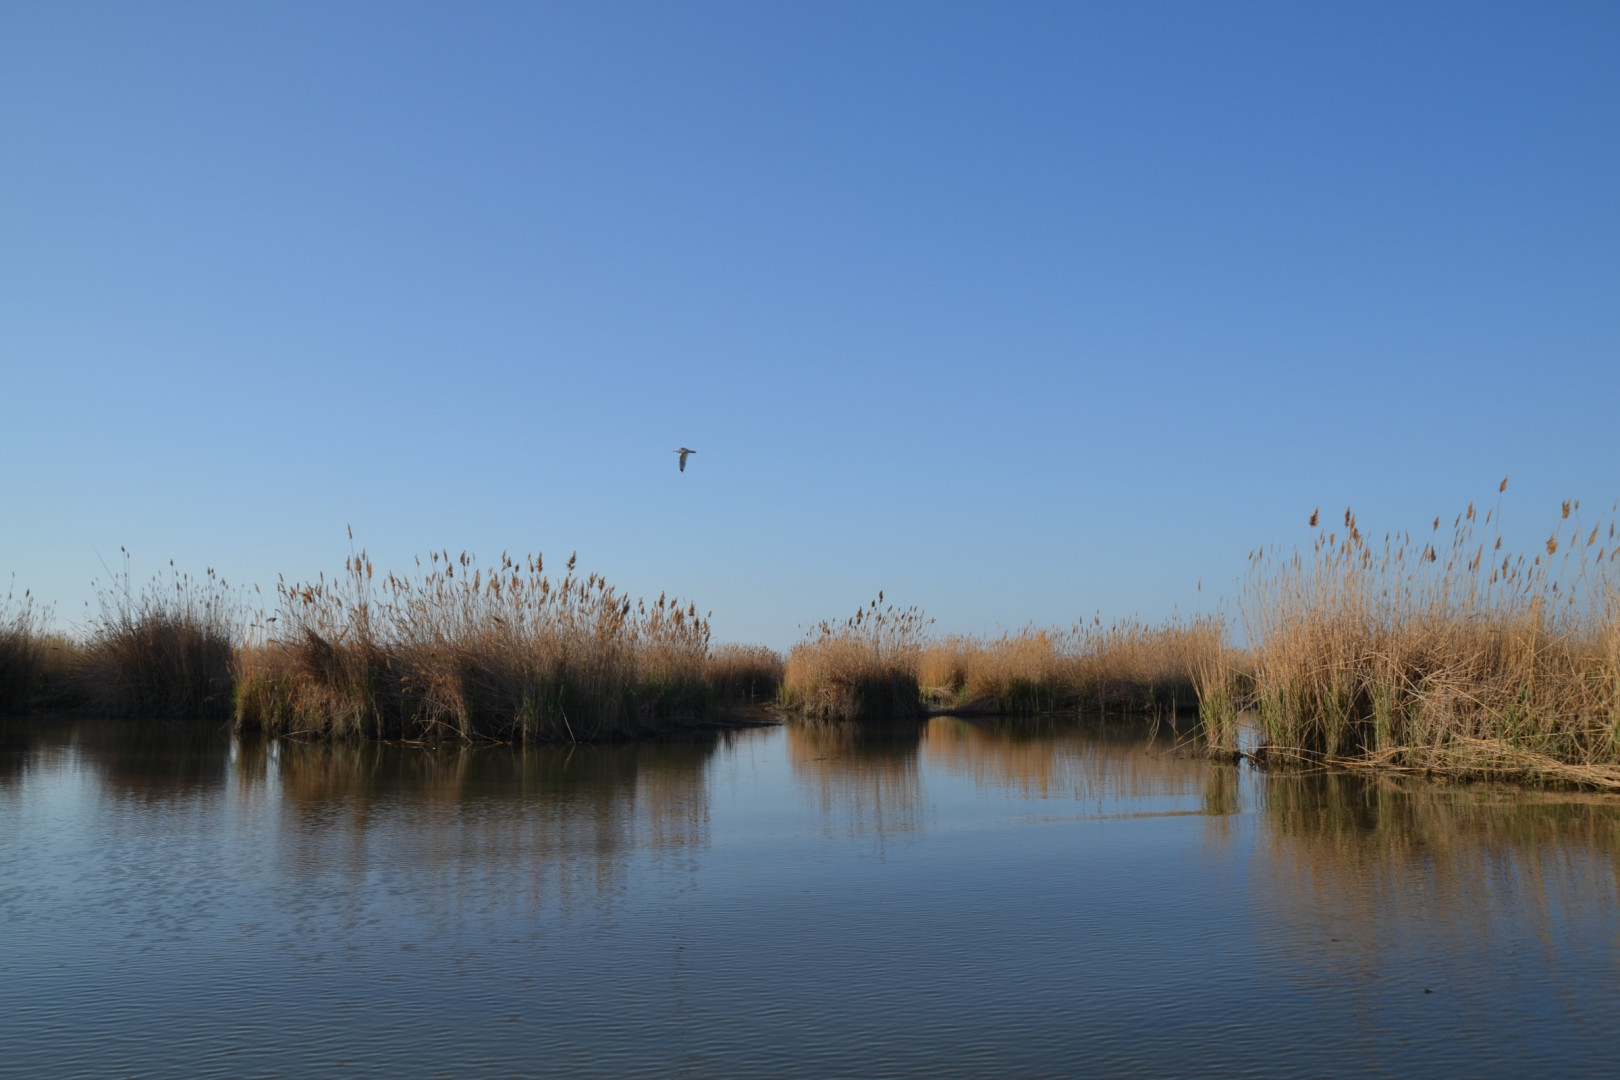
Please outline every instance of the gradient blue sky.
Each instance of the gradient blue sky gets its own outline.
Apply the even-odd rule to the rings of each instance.
[[[122,543],[138,576],[176,565],[264,585],[342,567],[350,524],[381,566],[432,548],[569,553],[634,593],[671,590],[714,610],[717,638],[790,645],[802,624],[847,613],[880,589],[958,631],[1190,610],[1233,594],[1255,544],[1304,541],[1310,509],[1356,506],[1365,530],[1419,526],[1513,480],[1504,504],[1510,532],[1534,544],[1568,495],[1605,507],[1620,494],[1620,5],[1452,4],[85,4],[5,1],[0,12],[0,568],[75,620]],[[683,476],[670,450],[700,450]]]

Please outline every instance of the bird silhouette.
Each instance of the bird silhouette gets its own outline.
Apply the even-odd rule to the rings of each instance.
[[[679,455],[679,467],[680,471],[684,472],[687,463],[687,459],[689,455],[696,453],[696,451],[685,447],[672,451]]]

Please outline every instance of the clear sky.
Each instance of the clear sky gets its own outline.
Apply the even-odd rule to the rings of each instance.
[[[341,569],[350,525],[381,567],[430,549],[570,553],[633,593],[677,592],[714,611],[717,638],[788,645],[806,623],[847,613],[881,589],[955,632],[1192,610],[1233,594],[1255,544],[1305,541],[1309,511],[1355,505],[1365,531],[1419,526],[1509,485],[1506,519],[1530,544],[1547,533],[1565,496],[1608,507],[1620,481],[1620,5],[1594,4],[783,4],[3,3],[0,21],[0,568],[74,621],[124,544],[137,577],[176,565],[253,584]],[[671,450],[698,449],[683,475]]]

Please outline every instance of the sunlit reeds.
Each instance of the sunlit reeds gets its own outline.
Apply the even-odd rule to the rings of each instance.
[[[596,574],[578,575],[571,557],[560,580],[546,576],[540,556],[519,560],[506,556],[486,570],[468,556],[437,552],[415,574],[378,576],[364,551],[346,561],[342,578],[278,587],[279,606],[269,639],[244,655],[238,713],[240,726],[274,733],[337,736],[582,741],[667,730],[702,717],[707,705],[704,669],[710,630],[697,608],[661,597],[655,602],[631,600]]]
[[[1099,619],[1063,630],[1029,628],[992,639],[955,635],[926,644],[919,659],[919,682],[929,703],[961,713],[1033,714],[1056,711],[1153,711],[1192,707],[1197,701],[1196,672],[1222,663],[1222,623],[1210,617],[1153,626],[1131,619],[1104,625]]]
[[[1276,758],[1301,757],[1464,776],[1554,780],[1620,788],[1620,553],[1613,516],[1593,526],[1582,523],[1577,502],[1565,502],[1557,525],[1540,550],[1527,556],[1509,554],[1492,522],[1497,509],[1480,516],[1473,505],[1456,516],[1448,537],[1436,517],[1429,536],[1390,532],[1377,542],[1364,535],[1352,511],[1330,528],[1311,518],[1317,533],[1308,552],[1255,552],[1242,610],[1254,654],[1252,702],[1261,723],[1264,755]]]
[[[1227,665],[1221,620],[1207,616],[1153,626],[1137,620],[1082,623],[1065,630],[1030,628],[992,638],[956,635],[935,639],[926,636],[930,621],[917,610],[882,606],[882,595],[842,623],[819,623],[789,654],[781,697],[791,712],[822,720],[910,718],[932,710],[966,714],[1031,715],[1061,711],[1170,711],[1198,704],[1201,672],[1222,672]]]
[[[780,693],[784,706],[798,715],[820,720],[916,719],[922,712],[917,672],[929,621],[915,608],[902,610],[884,605],[882,593],[844,622],[818,623],[788,655]]]

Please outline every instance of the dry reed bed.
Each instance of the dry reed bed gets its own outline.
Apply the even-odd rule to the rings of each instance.
[[[0,598],[0,714],[55,709],[125,719],[224,721],[234,716],[244,730],[301,734],[580,740],[661,731],[716,710],[773,701],[781,681],[783,659],[769,648],[707,645],[707,620],[667,599],[633,605],[594,574],[580,580],[571,569],[561,583],[545,580],[538,557],[521,567],[506,557],[497,573],[485,573],[467,557],[431,556],[425,578],[385,577],[373,592],[373,568],[364,555],[351,559],[341,581],[279,587],[279,611],[268,620],[252,618],[248,601],[210,571],[199,581],[177,572],[136,589],[126,569],[98,591],[101,611],[77,641],[47,630],[49,615],[27,593]]]
[[[575,741],[632,736],[687,727],[704,716],[708,703],[704,676],[710,628],[696,608],[661,597],[654,603],[630,600],[594,573],[581,578],[571,557],[561,580],[547,578],[539,555],[520,561],[503,554],[498,566],[483,570],[466,553],[454,557],[436,552],[415,575],[376,577],[364,551],[346,561],[343,577],[299,585],[279,584],[276,638],[243,650],[238,695],[238,725],[275,734],[416,739],[427,738]]]
[[[1588,527],[1581,522],[1578,503],[1565,502],[1559,522],[1539,552],[1528,557],[1503,553],[1499,527],[1485,536],[1500,507],[1479,518],[1473,505],[1457,516],[1448,539],[1435,518],[1430,538],[1390,533],[1377,543],[1362,534],[1353,512],[1346,511],[1342,527],[1320,529],[1308,553],[1255,552],[1242,609],[1253,651],[1252,690],[1246,695],[1260,722],[1261,757],[1468,777],[1562,782],[1620,790],[1620,553],[1613,519]],[[1236,728],[1216,720],[1208,729],[1212,746],[1235,750]]]
[[[920,658],[919,680],[930,701],[951,712],[1028,715],[1058,711],[1161,711],[1197,704],[1196,675],[1202,668],[1221,665],[1223,631],[1219,619],[1204,617],[1152,627],[1137,620],[1077,625],[1065,631],[1030,628],[991,639],[954,635],[926,645]]]
[[[167,581],[157,577],[138,590],[132,586],[127,568],[111,585],[98,587],[100,610],[83,639],[75,640],[46,629],[50,616],[25,593],[21,601],[10,595],[0,609],[0,714],[66,707],[109,717],[156,719],[226,719],[232,712],[236,644],[242,631],[242,605],[211,569],[200,582],[177,572]]]
[[[884,605],[881,591],[876,599],[841,623],[822,621],[788,654],[779,695],[785,709],[805,718],[824,721],[863,721],[887,719],[914,719],[924,714],[917,675],[928,621],[914,608],[902,610]]]
[[[1222,625],[1216,618],[1200,618],[1153,627],[1134,620],[1076,626],[1065,632],[1030,628],[991,639],[955,635],[936,640],[926,637],[930,622],[916,610],[882,606],[882,595],[842,623],[821,622],[788,655],[781,700],[790,711],[817,720],[911,719],[929,712],[1023,715],[1075,710],[1156,711],[1197,704],[1199,672],[1224,671]]]

